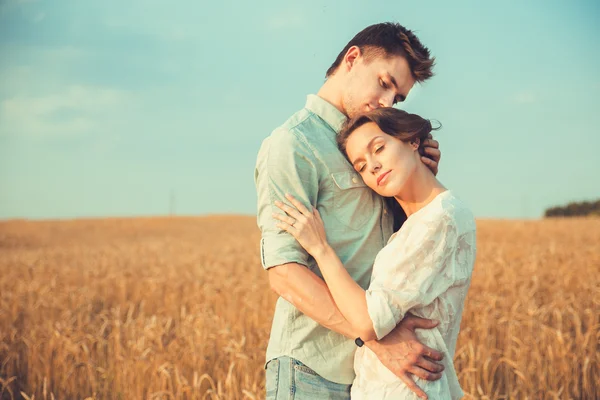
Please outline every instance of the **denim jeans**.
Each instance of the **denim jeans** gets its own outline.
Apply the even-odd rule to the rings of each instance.
[[[284,356],[269,361],[266,366],[266,400],[319,400],[323,399],[342,400],[350,400],[350,385],[340,384],[329,381],[323,378],[311,369],[299,361],[289,357]]]

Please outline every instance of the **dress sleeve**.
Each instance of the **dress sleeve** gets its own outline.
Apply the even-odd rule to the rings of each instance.
[[[373,278],[366,293],[367,307],[378,339],[382,338],[392,331],[411,308],[428,305],[452,286],[456,279],[454,258],[458,242],[457,226],[450,215],[441,213],[432,218],[414,223],[402,235],[398,235],[388,245],[389,249],[382,250],[382,257],[378,257],[373,268]]]

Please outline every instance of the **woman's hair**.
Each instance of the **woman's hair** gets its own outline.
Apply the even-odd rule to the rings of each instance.
[[[404,142],[411,142],[419,140],[419,153],[423,156],[423,142],[427,138],[431,131],[439,129],[441,125],[437,127],[433,128],[430,120],[423,118],[416,114],[410,114],[405,111],[390,107],[378,108],[357,116],[347,121],[343,126],[337,137],[338,147],[348,160],[346,148],[348,139],[353,132],[362,125],[372,122],[376,124],[381,131]],[[385,200],[386,205],[391,212],[394,218],[394,230],[397,231],[406,219],[406,215],[404,211],[393,197],[387,197]]]

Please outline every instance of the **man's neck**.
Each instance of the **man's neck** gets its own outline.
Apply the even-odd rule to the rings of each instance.
[[[318,96],[331,104],[335,107],[346,116],[346,113],[342,105],[342,100],[341,91],[335,77],[329,77],[322,86],[317,93]]]

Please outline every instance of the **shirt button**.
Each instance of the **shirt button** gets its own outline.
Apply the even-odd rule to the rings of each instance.
[[[352,182],[356,184],[357,183],[357,179],[358,178],[354,177],[352,178]]]

